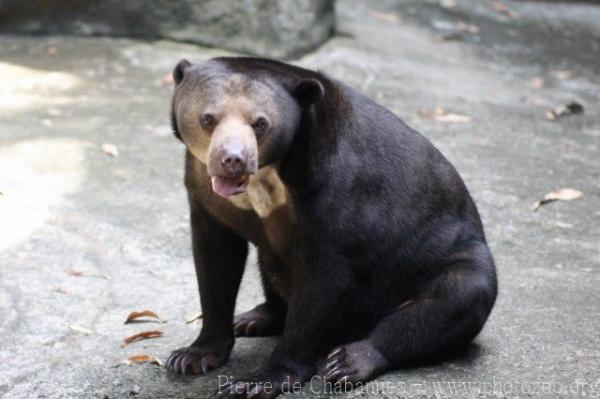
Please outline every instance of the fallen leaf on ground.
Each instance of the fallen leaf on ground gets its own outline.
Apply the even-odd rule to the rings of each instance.
[[[584,108],[583,105],[575,101],[569,102],[571,103],[563,104],[552,110],[547,111],[546,116],[547,120],[555,120],[561,117],[569,115],[580,114],[584,112]]]
[[[544,87],[544,80],[540,77],[534,77],[530,82],[530,86],[535,89],[540,89]]]
[[[420,112],[421,115],[427,117],[432,118],[438,122],[453,123],[467,123],[473,121],[471,116],[447,112],[444,108],[440,107],[436,107],[434,111],[426,111]]]
[[[436,115],[434,119],[439,122],[454,123],[466,123],[471,122],[472,118],[471,116],[451,113],[446,113],[448,114],[440,115]]]
[[[153,363],[158,365],[162,367],[163,366],[163,362],[159,359],[153,356],[145,354],[140,354],[142,355],[135,355],[128,358],[127,360],[123,361],[124,364],[129,365],[141,363]]]
[[[504,4],[499,1],[492,1],[489,3],[489,7],[494,11],[498,13],[506,16],[512,19],[517,17],[517,14]]]
[[[555,78],[562,80],[568,79],[572,77],[573,75],[573,71],[571,70],[556,70],[558,71],[553,71],[552,74]]]
[[[119,151],[117,146],[113,144],[102,144],[101,148],[103,152],[113,157],[115,157],[119,156]]]
[[[198,312],[187,320],[186,319],[186,324],[190,324],[195,321],[200,320],[203,316],[201,312]]]
[[[53,46],[52,46],[47,49],[47,51],[48,55],[53,56],[57,54],[58,52],[57,48]]]
[[[68,274],[75,277],[84,277],[99,278],[103,279],[110,280],[110,277],[106,275],[98,274],[92,274],[86,273],[72,268],[68,268],[64,271]]]
[[[79,333],[85,335],[90,335],[94,333],[92,330],[78,325],[69,325],[69,330],[73,331],[71,332]]]
[[[123,342],[122,347],[123,347],[134,342],[147,339],[156,338],[163,336],[163,332],[161,331],[157,331],[153,330],[151,331],[144,331],[140,333],[130,336],[124,339]]]
[[[378,20],[383,22],[392,23],[396,24],[400,22],[400,18],[397,14],[391,13],[386,13],[374,10],[369,8],[368,12],[370,16]]]
[[[441,41],[461,41],[463,40],[463,36],[461,32],[456,31],[452,32],[451,32],[438,36],[438,40]]]
[[[158,322],[165,323],[166,321],[162,319],[154,312],[150,310],[145,310],[141,311],[134,311],[129,314],[124,324],[127,324],[133,322]],[[156,320],[146,320],[148,319],[138,320],[142,318],[150,318]]]
[[[569,201],[581,198],[583,196],[583,192],[576,189],[570,188],[564,188],[559,190],[551,192],[546,194],[543,199],[538,201],[534,204],[533,209],[535,212],[541,206],[551,202],[558,201]]]
[[[70,275],[72,276],[79,277],[83,276],[83,272],[70,268],[66,269],[65,268],[65,272]]]

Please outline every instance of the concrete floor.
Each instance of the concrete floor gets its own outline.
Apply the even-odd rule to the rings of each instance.
[[[392,372],[347,397],[445,397],[600,396],[600,386],[600,102],[600,6],[582,3],[505,2],[516,15],[511,17],[489,7],[490,1],[465,0],[450,9],[435,1],[410,0],[368,2],[345,0],[338,2],[338,34],[317,51],[295,62],[322,70],[369,94],[430,138],[458,168],[478,204],[498,267],[500,295],[488,324],[465,357],[438,365]],[[194,340],[200,324],[185,321],[199,309],[190,247],[186,198],[182,182],[182,146],[169,134],[168,111],[172,84],[165,77],[180,58],[200,61],[224,52],[182,44],[103,38],[36,37],[0,36],[0,385],[1,398],[174,397],[208,397],[216,390],[219,375],[238,375],[258,368],[274,345],[274,339],[238,339],[227,367],[203,377],[187,380],[168,377],[164,369],[153,364],[119,365],[133,354],[150,354],[164,360],[171,350]],[[251,259],[238,300],[239,310],[249,309],[261,300],[255,265]],[[546,193],[564,187],[580,189],[583,199],[547,204],[534,213],[531,205]],[[546,111],[573,99],[585,105],[584,114],[546,121]],[[129,311],[151,309],[169,321],[163,324],[122,324]],[[165,336],[121,347],[122,338],[146,329],[160,329]],[[473,118],[468,122],[442,122],[432,114],[436,107]],[[317,380],[294,397],[328,397]],[[119,157],[108,156],[100,147],[107,143],[118,146]]]

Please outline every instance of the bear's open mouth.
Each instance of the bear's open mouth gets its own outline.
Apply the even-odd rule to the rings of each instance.
[[[223,197],[227,197],[238,194],[242,193],[245,191],[249,181],[249,175],[244,175],[237,177],[211,176],[211,182],[212,188],[214,192]]]

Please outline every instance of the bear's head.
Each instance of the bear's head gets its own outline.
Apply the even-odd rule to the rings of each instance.
[[[254,174],[258,169],[278,162],[284,157],[298,131],[303,113],[324,96],[324,86],[314,77],[302,77],[293,73],[294,69],[278,62],[240,57],[236,58],[217,58],[195,66],[185,60],[180,61],[174,69],[175,90],[172,107],[172,118],[175,135],[184,143],[193,156],[206,165],[213,191],[222,196],[226,197],[244,192],[249,180],[249,175]],[[287,74],[284,66],[291,69]]]

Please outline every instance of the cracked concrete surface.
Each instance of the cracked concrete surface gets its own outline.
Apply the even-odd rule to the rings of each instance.
[[[498,267],[501,294],[487,326],[465,356],[439,365],[394,371],[347,397],[447,397],[600,396],[600,209],[600,24],[600,6],[584,3],[504,2],[517,14],[514,19],[492,10],[486,1],[465,0],[448,9],[436,1],[413,0],[365,2],[342,0],[337,6],[338,34],[318,50],[294,62],[322,70],[354,86],[386,106],[431,139],[458,168],[478,204]],[[0,310],[0,396],[5,398],[164,397],[208,397],[218,388],[218,375],[239,375],[259,368],[276,340],[239,338],[227,366],[205,377],[186,379],[169,377],[161,367],[149,364],[125,366],[119,362],[134,354],[146,353],[165,359],[170,350],[192,342],[201,325],[184,322],[199,309],[189,239],[187,207],[182,181],[183,147],[169,134],[168,109],[172,86],[166,76],[181,57],[197,62],[225,52],[183,44],[102,38],[24,37],[0,35]],[[249,309],[261,300],[254,258],[250,260],[238,301],[239,310]],[[584,191],[582,200],[551,203],[533,213],[532,204],[549,191],[569,186]],[[551,122],[545,119],[546,111],[572,99],[584,103],[585,113]],[[122,324],[129,312],[142,309],[154,309],[167,324]],[[122,338],[145,329],[161,329],[165,336],[121,347]],[[469,123],[443,123],[431,116],[436,107],[473,118]],[[329,397],[317,379],[293,397]],[[100,149],[104,143],[116,144],[121,154],[113,158]],[[87,335],[71,329],[74,325],[91,330]]]

